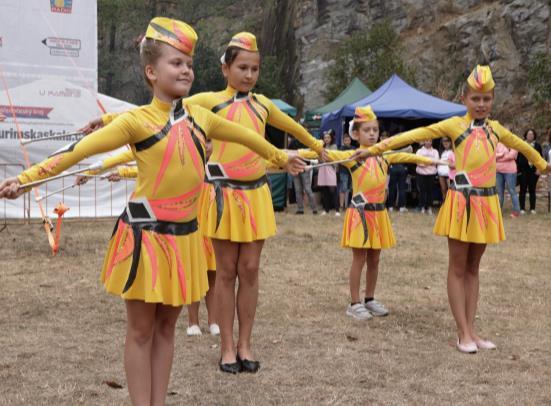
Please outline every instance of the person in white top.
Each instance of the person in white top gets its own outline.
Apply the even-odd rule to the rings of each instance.
[[[438,165],[437,168],[442,198],[443,199],[445,198],[451,182],[453,182],[455,175],[455,155],[453,150],[451,141],[447,136],[442,139],[442,148],[443,148],[440,159],[444,161],[450,162],[450,166],[446,165]]]
[[[437,173],[437,169],[436,165],[424,165],[418,164],[416,168],[416,178],[420,194],[419,199],[422,213],[432,214],[433,188],[435,177]],[[415,154],[437,160],[439,159],[439,154],[437,150],[432,147],[432,140],[426,140],[421,148]]]

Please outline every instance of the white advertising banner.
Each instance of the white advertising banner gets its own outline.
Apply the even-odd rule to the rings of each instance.
[[[77,138],[68,138],[30,143],[22,148],[19,139],[19,131],[24,140],[47,137],[56,134],[73,132],[91,119],[100,116],[103,107],[106,111],[125,111],[133,105],[97,94],[97,6],[95,0],[0,0],[0,111],[6,118],[0,125],[0,178],[17,174],[26,165],[23,150],[27,151],[31,163],[38,162]],[[103,180],[95,179],[83,186],[74,188],[44,200],[43,204],[49,216],[58,201],[63,201],[71,210],[65,215],[69,217],[80,216],[88,217],[118,215],[124,206],[129,192],[133,189],[133,184],[124,182],[111,184]],[[0,217],[23,218],[23,198],[0,203]],[[40,196],[74,182],[74,178],[66,178],[40,187]],[[40,217],[40,212],[32,194],[30,209],[30,217]],[[95,156],[83,161],[83,165],[94,163],[103,157]]]

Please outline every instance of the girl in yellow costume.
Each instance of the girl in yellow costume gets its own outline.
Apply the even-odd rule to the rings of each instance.
[[[214,293],[216,264],[212,244],[208,237],[202,236],[202,245],[206,259],[207,267],[208,290],[205,296],[205,300],[207,311],[209,330],[212,335],[219,335],[219,328],[214,315]],[[199,300],[187,305],[188,317],[188,325],[186,332],[188,336],[198,336],[203,334],[199,326]],[[102,172],[120,164],[127,163],[134,160],[134,156],[131,150],[102,160],[102,168],[95,171],[89,171],[90,175]],[[115,171],[110,174],[108,180],[113,182],[117,182],[124,178],[130,179],[138,177],[138,167],[118,166]],[[90,122],[89,127],[93,126],[97,129],[103,127],[103,121],[101,119]],[[206,145],[206,159],[208,160],[212,151],[212,144],[209,139]],[[84,184],[88,179],[85,175],[77,178],[77,184]],[[112,119],[116,116],[112,114]],[[201,230],[200,223],[199,230]]]
[[[386,150],[425,140],[447,136],[452,140],[456,161],[456,171],[455,184],[447,193],[445,201],[439,212],[434,229],[435,234],[448,237],[449,257],[448,284],[448,298],[458,331],[457,350],[467,353],[474,353],[481,349],[496,349],[495,344],[478,336],[474,328],[474,323],[478,301],[479,283],[479,265],[487,243],[497,243],[505,238],[502,221],[502,216],[496,192],[496,147],[498,142],[521,152],[541,171],[549,171],[549,166],[535,150],[496,121],[489,119],[494,99],[494,83],[489,66],[477,66],[470,75],[461,99],[467,108],[467,114],[462,117],[454,117],[429,126],[412,130],[386,140],[357,154],[355,158],[363,158],[381,153]]]
[[[378,267],[381,250],[395,246],[395,238],[385,204],[386,183],[389,165],[405,163],[428,164],[440,163],[428,158],[409,153],[395,152],[382,157],[371,157],[362,162],[352,160],[342,163],[351,173],[353,194],[352,205],[346,211],[341,241],[341,246],[352,249],[353,258],[349,278],[351,302],[346,311],[347,315],[359,320],[366,320],[376,316],[386,316],[388,311],[383,304],[374,299],[374,295],[378,274]],[[364,150],[376,143],[379,137],[379,127],[377,118],[370,106],[356,108],[351,131],[352,138],[360,142],[360,150]],[[341,151],[327,150],[328,161],[346,161],[355,154],[356,150]],[[360,281],[363,267],[367,264],[365,297],[362,304],[360,298]],[[299,155],[305,158],[316,158],[316,152],[300,150]]]
[[[125,368],[132,404],[164,404],[173,355],[175,323],[183,305],[199,300],[207,291],[206,265],[197,228],[198,200],[204,177],[205,138],[243,143],[265,157],[295,171],[302,170],[297,158],[288,161],[286,154],[276,149],[255,133],[221,118],[201,107],[188,105],[177,99],[188,94],[193,81],[192,56],[197,37],[193,29],[183,22],[159,17],[150,21],[140,52],[146,78],[153,89],[154,97],[151,103],[121,115],[112,123],[57,152],[53,156],[21,173],[17,178],[10,178],[0,184],[0,198],[16,198],[29,188],[20,187],[32,181],[50,178],[89,156],[115,149],[126,144],[130,144],[138,166],[138,175],[136,189],[126,209],[117,222],[103,266],[102,280],[108,292],[119,295],[125,300],[127,312],[127,333],[125,349]]]
[[[259,362],[255,361],[251,351],[251,336],[258,296],[258,272],[261,252],[265,239],[276,233],[275,217],[265,171],[265,163],[256,153],[245,147],[235,144],[213,140],[213,152],[208,165],[209,177],[201,198],[199,221],[207,237],[211,238],[214,247],[217,273],[215,291],[221,337],[221,370],[234,373],[239,371],[256,372],[259,368]],[[222,59],[222,71],[229,85],[224,91],[196,94],[185,101],[191,104],[198,104],[225,118],[254,131],[258,137],[264,137],[265,127],[268,123],[298,138],[301,142],[319,153],[323,151],[321,141],[316,140],[302,127],[281,111],[265,96],[250,92],[258,80],[260,59],[255,36],[249,33],[238,33],[231,39]],[[233,337],[234,316],[236,308],[239,322],[239,338],[236,350]],[[239,284],[236,301],[235,284],[239,276]]]

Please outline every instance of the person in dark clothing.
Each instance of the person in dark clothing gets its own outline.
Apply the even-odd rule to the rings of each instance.
[[[351,190],[351,178],[349,170],[343,165],[339,165],[338,178],[338,182],[339,202],[341,210],[346,210],[350,199],[349,198]],[[343,134],[343,145],[338,149],[343,150],[350,150],[355,149],[351,144],[351,137],[347,134]]]
[[[539,176],[535,167],[520,153],[517,158],[517,164],[519,175],[520,190],[519,197],[519,201],[522,215],[526,213],[525,208],[526,193],[528,189],[529,194],[530,214],[536,214],[536,188]],[[542,155],[542,148],[540,144],[536,142],[537,134],[534,129],[529,129],[525,132],[524,137],[525,141],[538,151],[539,154]]]

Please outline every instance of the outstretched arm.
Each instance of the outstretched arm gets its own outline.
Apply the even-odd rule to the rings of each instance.
[[[343,151],[335,150],[325,150],[325,157],[324,161],[329,162],[341,161],[350,159],[354,155],[355,151],[353,150],[347,150]],[[320,158],[320,154],[315,151],[306,149],[301,149],[297,151],[297,152],[300,157],[307,159],[316,159]],[[349,164],[353,165],[353,161]],[[343,163],[341,164],[345,165],[348,163]]]
[[[385,158],[389,164],[401,164],[410,163],[424,165],[448,165],[449,162],[438,159],[431,158],[409,153],[395,153],[389,154]]]
[[[268,119],[267,120],[269,124],[293,136],[303,144],[318,153],[322,153],[323,149],[323,141],[316,139],[302,126],[286,114],[281,111],[273,102],[263,96],[261,102],[266,104],[269,111]]]
[[[34,181],[46,179],[59,174],[63,171],[90,156],[101,153],[113,150],[131,142],[132,131],[134,125],[134,121],[129,115],[125,115],[106,127],[91,134],[90,135],[68,145],[45,160],[30,167],[15,178],[6,179],[0,186],[0,198],[15,198],[27,191],[18,187]]]
[[[451,118],[439,122],[426,127],[421,127],[393,136],[386,139],[365,150],[358,151],[355,156],[356,159],[364,159],[370,156],[379,155],[386,151],[398,149],[404,146],[430,139],[440,138],[444,136],[451,136],[454,123],[457,125],[460,118],[456,117]]]
[[[508,147],[516,150],[521,153],[542,173],[551,171],[551,166],[542,157],[539,152],[523,140],[504,127],[495,120],[492,124],[492,128],[499,137],[501,142]]]
[[[222,118],[207,110],[196,106],[195,111],[204,117],[205,125],[204,129],[208,137],[222,141],[239,143],[249,148],[267,160],[283,168],[294,174],[301,173],[304,169],[304,164],[299,157],[289,157],[288,154],[276,148],[255,132],[244,127]]]

